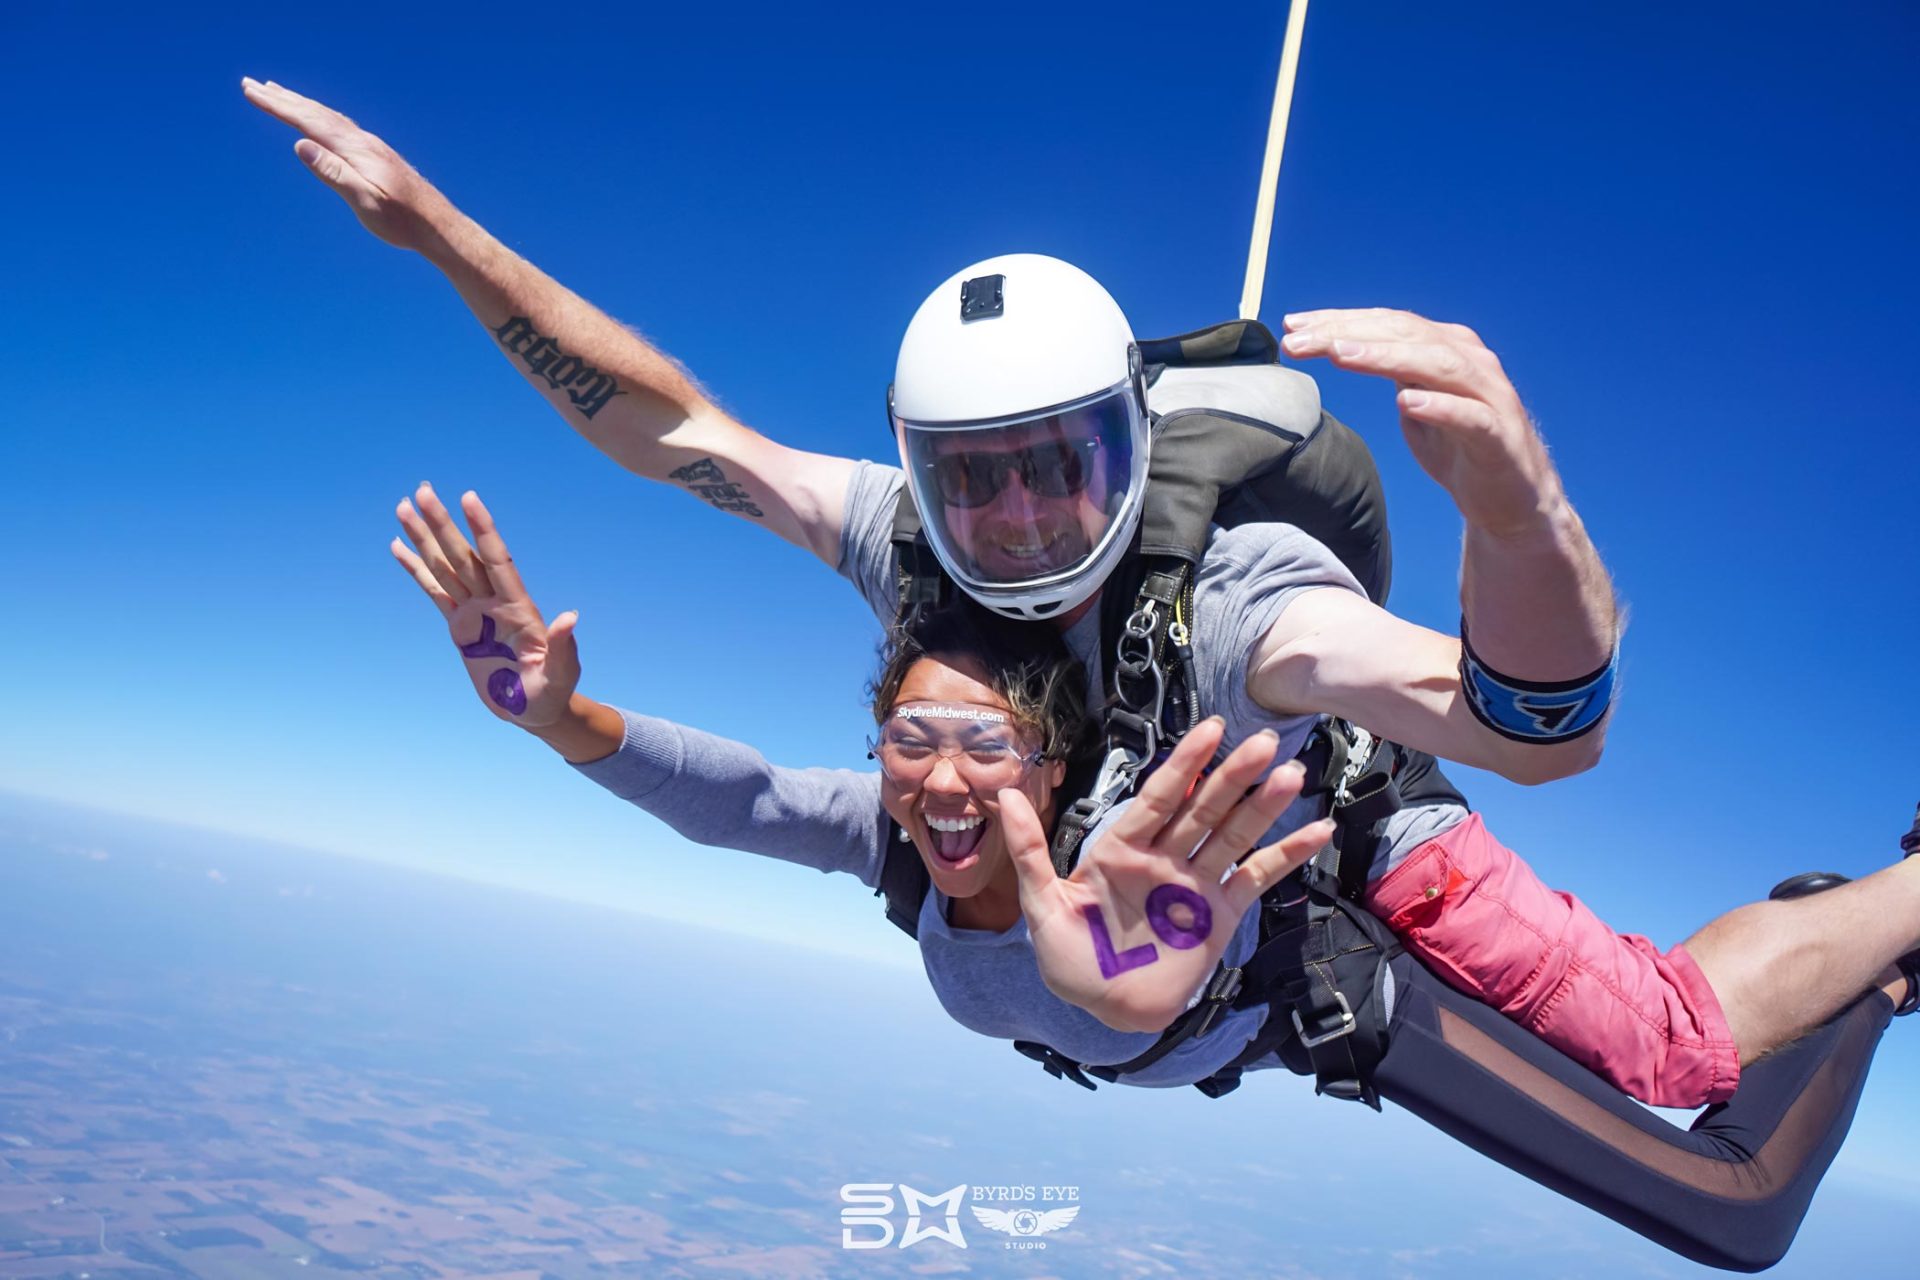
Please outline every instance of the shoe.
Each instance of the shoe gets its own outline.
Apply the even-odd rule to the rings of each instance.
[[[1812,872],[1797,875],[1779,883],[1769,893],[1769,900],[1790,900],[1815,894],[1850,882],[1850,877],[1838,873]],[[1894,963],[1906,980],[1908,989],[1893,1011],[1894,1016],[1906,1016],[1920,1009],[1920,950],[1901,955]],[[1916,829],[1901,841],[1909,857],[1920,848],[1920,813],[1916,813]]]
[[[1824,872],[1811,872],[1794,876],[1777,884],[1768,895],[1770,900],[1788,900],[1802,897],[1827,890],[1850,882],[1850,877],[1838,873]]]
[[[1908,979],[1908,995],[1895,1010],[1896,1016],[1907,1014],[1920,1007],[1920,953],[1910,953],[1899,961],[1900,968]],[[1913,824],[1908,833],[1901,837],[1899,844],[1904,857],[1911,857],[1920,852],[1920,806],[1917,806]]]

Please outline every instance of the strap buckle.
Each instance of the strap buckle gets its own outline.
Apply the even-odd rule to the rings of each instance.
[[[1338,1010],[1338,1019],[1331,1030],[1309,1032],[1297,1007],[1289,1011],[1302,1046],[1309,1050],[1354,1033],[1357,1023],[1345,994],[1336,990],[1333,994]],[[1329,1009],[1315,1012],[1316,1025],[1334,1011]]]
[[[1048,1074],[1057,1079],[1068,1079],[1091,1091],[1097,1090],[1097,1086],[1084,1074],[1082,1066],[1049,1046],[1030,1041],[1016,1040],[1013,1047],[1023,1055],[1041,1063]]]
[[[1336,808],[1344,808],[1372,794],[1389,778],[1384,778],[1363,790],[1356,792],[1354,786],[1367,780],[1369,770],[1382,744],[1370,732],[1359,726],[1342,722],[1348,736],[1347,749],[1340,776],[1336,785],[1333,803]]]
[[[1204,1036],[1216,1022],[1222,1010],[1228,1007],[1238,996],[1242,989],[1242,969],[1238,967],[1221,969],[1210,979],[1200,1005],[1196,1007],[1205,1009],[1191,1035],[1194,1039]]]

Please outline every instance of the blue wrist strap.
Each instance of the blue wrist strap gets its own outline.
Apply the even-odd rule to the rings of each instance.
[[[1590,675],[1572,680],[1547,682],[1522,680],[1495,672],[1481,662],[1468,643],[1464,618],[1461,625],[1462,653],[1460,672],[1466,703],[1476,718],[1490,729],[1508,739],[1539,744],[1557,743],[1579,738],[1597,725],[1610,707],[1615,688],[1619,651],[1617,642],[1606,664]]]

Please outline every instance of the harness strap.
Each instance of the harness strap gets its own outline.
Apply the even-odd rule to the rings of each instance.
[[[919,536],[919,521],[910,504],[903,500],[896,510],[895,558],[897,601],[896,623],[903,626],[909,625],[922,611],[941,607],[948,601],[949,581],[926,540]],[[911,525],[910,533],[901,528],[902,524]]]
[[[875,895],[884,898],[886,919],[917,941],[919,913],[931,886],[930,876],[924,863],[898,824],[888,820],[883,823],[887,833]]]
[[[1020,1053],[1042,1063],[1049,1075],[1074,1081],[1091,1090],[1096,1088],[1089,1075],[1111,1084],[1124,1075],[1139,1071],[1159,1061],[1189,1040],[1206,1034],[1223,1010],[1237,1006],[1243,990],[1243,969],[1218,966],[1203,991],[1200,1000],[1171,1025],[1153,1045],[1139,1055],[1117,1065],[1079,1063],[1049,1046],[1034,1041],[1015,1041],[1014,1046]]]
[[[1326,929],[1336,940],[1334,957],[1323,966],[1334,971],[1335,991],[1349,993],[1329,1006],[1352,1016],[1350,1027],[1345,1016],[1316,1023],[1303,1015],[1295,1018],[1300,998],[1317,979],[1304,976],[1299,963],[1306,899],[1283,903],[1277,895],[1263,904],[1263,931],[1271,925],[1273,934],[1246,964],[1246,1005],[1267,1001],[1271,1013],[1261,1030],[1231,1062],[1194,1086],[1209,1097],[1218,1098],[1237,1088],[1247,1067],[1276,1053],[1295,1071],[1316,1075],[1316,1091],[1380,1108],[1370,1075],[1386,1049],[1388,1012],[1380,1001],[1382,974],[1403,948],[1362,907],[1336,899]],[[1347,970],[1342,984],[1339,970]]]
[[[1198,1002],[1172,1023],[1152,1046],[1136,1057],[1120,1064],[1085,1066],[1088,1073],[1110,1083],[1115,1082],[1123,1075],[1141,1070],[1161,1060],[1188,1041],[1205,1035],[1212,1027],[1223,1010],[1234,1007],[1243,989],[1243,969],[1220,964],[1209,979]]]
[[[1269,939],[1260,950],[1277,949],[1293,973],[1279,988],[1291,1022],[1316,1076],[1316,1091],[1379,1108],[1369,1066],[1357,1059],[1353,1036],[1359,1025],[1350,999],[1337,980],[1334,965],[1343,952],[1343,903],[1360,903],[1384,822],[1402,803],[1393,781],[1396,749],[1353,726],[1332,719],[1322,724],[1329,738],[1345,745],[1330,747],[1329,760],[1345,759],[1332,795],[1332,813],[1336,821],[1333,840],[1311,863],[1312,875],[1301,877],[1305,889],[1303,937],[1296,954],[1284,938]]]

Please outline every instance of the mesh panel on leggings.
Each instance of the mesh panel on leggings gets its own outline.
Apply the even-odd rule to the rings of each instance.
[[[1822,1176],[1843,1142],[1892,1003],[1877,991],[1806,1036],[1747,1068],[1734,1097],[1703,1112],[1690,1130],[1668,1123],[1488,1007],[1449,987],[1404,954],[1393,962],[1399,993],[1393,1041],[1374,1078],[1380,1094],[1474,1149],[1697,1263],[1745,1271],[1764,1269],[1786,1254]]]
[[[1704,1193],[1727,1199],[1761,1199],[1777,1194],[1798,1175],[1851,1101],[1852,1083],[1880,1033],[1867,1016],[1847,1019],[1833,1053],[1817,1062],[1799,1089],[1787,1091],[1792,1100],[1769,1116],[1748,1118],[1773,1122],[1764,1129],[1745,1122],[1729,1133],[1714,1122],[1727,1111],[1726,1103],[1709,1109],[1691,1130],[1662,1135],[1644,1130],[1621,1115],[1611,1112],[1502,1046],[1450,1010],[1441,1009],[1438,1016],[1444,1040],[1453,1047],[1572,1124],[1635,1161]]]

